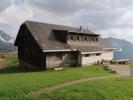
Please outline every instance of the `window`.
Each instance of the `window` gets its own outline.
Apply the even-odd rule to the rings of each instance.
[[[59,61],[63,59],[62,54],[56,54],[56,60]]]
[[[89,54],[85,54],[85,57],[89,57],[91,55]]]
[[[96,56],[100,56],[102,54],[100,53],[96,53]]]
[[[98,42],[98,38],[96,38],[97,43]]]
[[[86,36],[85,38],[84,38],[86,42],[88,39]]]
[[[74,38],[71,34],[69,37],[70,40],[74,40]]]

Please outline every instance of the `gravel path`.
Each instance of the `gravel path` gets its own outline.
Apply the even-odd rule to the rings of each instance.
[[[55,85],[45,88],[39,89],[41,90],[32,91],[29,93],[27,94],[31,96],[33,95],[36,95],[49,92],[49,91],[62,88],[65,87],[75,84],[79,84],[79,83],[88,81],[93,80],[101,79],[110,78],[116,77],[120,77],[123,75],[112,75],[110,76],[96,77],[90,77],[92,78],[88,77],[90,78],[85,78],[81,79],[68,82],[60,84]]]
[[[116,71],[117,73],[117,74],[121,75],[130,76],[132,71],[132,69],[129,65],[125,65],[115,64],[110,64],[106,66],[109,66],[110,69]]]

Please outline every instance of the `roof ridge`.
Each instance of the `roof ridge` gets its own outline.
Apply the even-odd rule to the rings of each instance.
[[[27,23],[26,26],[28,23],[28,22],[32,23],[36,23],[43,24],[52,25],[61,27],[65,27],[70,28],[79,29],[80,31],[80,26],[79,28],[75,26],[71,26],[58,24],[49,23],[45,22],[41,22],[32,20],[25,20],[24,23]],[[87,33],[88,33],[97,34],[87,29],[83,28],[82,30],[87,31]]]

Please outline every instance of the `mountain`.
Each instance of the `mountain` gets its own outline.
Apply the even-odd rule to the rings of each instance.
[[[114,59],[126,59],[133,60],[133,44],[130,42],[126,40],[122,39],[120,39],[109,37],[110,38],[105,38],[105,39],[119,49],[115,51],[114,52]]]
[[[15,39],[12,37],[8,35],[3,31],[0,30],[0,51],[13,51],[17,49],[13,46],[13,44]]]

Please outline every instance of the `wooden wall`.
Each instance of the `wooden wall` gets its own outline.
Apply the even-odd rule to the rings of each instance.
[[[54,52],[52,53],[47,53],[46,56],[46,64],[47,68],[61,67],[66,66],[74,66],[78,64],[78,57],[77,52]]]
[[[33,68],[40,69],[46,69],[45,60],[45,56],[42,51],[38,44],[37,43],[34,39],[30,32],[27,28],[25,24],[23,24],[20,28],[18,35],[18,37],[16,38],[20,39],[16,42],[19,42],[15,44],[18,45],[18,57],[20,61],[18,62],[20,62],[20,66],[23,67],[25,67],[23,66]],[[31,64],[31,67],[30,66]]]

